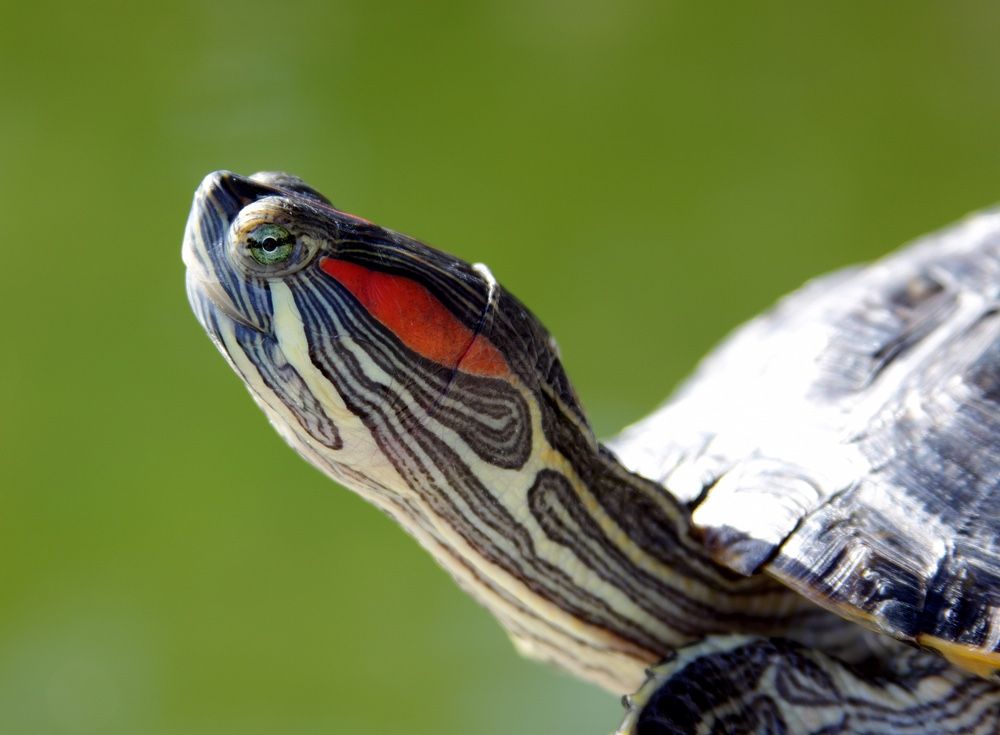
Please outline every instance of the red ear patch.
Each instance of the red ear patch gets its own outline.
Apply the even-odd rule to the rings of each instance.
[[[482,335],[476,335],[462,323],[425,287],[408,278],[372,270],[357,264],[332,258],[321,258],[320,268],[351,292],[370,314],[390,330],[411,349],[429,359],[451,368],[457,367],[465,372],[489,376],[502,376],[510,373],[506,361],[496,348]]]

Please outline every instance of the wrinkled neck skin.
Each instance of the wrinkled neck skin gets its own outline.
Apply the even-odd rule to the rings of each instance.
[[[740,578],[716,568],[687,537],[687,514],[661,487],[625,471],[610,453],[601,450],[579,413],[565,406],[548,386],[532,390],[511,374],[502,379],[455,374],[434,384],[400,387],[393,414],[360,417],[329,388],[325,371],[349,361],[359,348],[342,341],[343,354],[317,364],[309,358],[308,339],[294,326],[301,321],[290,295],[277,290],[276,306],[282,317],[280,348],[341,431],[341,447],[318,445],[278,409],[271,422],[284,429],[285,437],[311,462],[391,515],[426,548],[465,590],[493,612],[524,654],[553,662],[614,691],[629,691],[640,683],[643,669],[671,650],[709,632],[735,630],[762,632],[790,627],[789,616],[800,614],[799,600],[765,580]],[[274,396],[258,396],[269,415]],[[468,414],[469,405],[480,405],[483,413]]]
[[[283,213],[294,204],[314,222],[330,221],[328,238],[313,237],[319,255],[293,274],[253,280],[243,276],[218,252],[233,210],[217,177],[200,188],[185,242],[189,294],[197,316],[279,433],[307,460],[393,517],[473,596],[498,618],[522,653],[554,663],[615,692],[631,691],[641,683],[644,669],[683,645],[712,632],[788,633],[792,628],[829,625],[830,618],[764,578],[742,578],[711,563],[688,534],[689,513],[658,485],[628,472],[596,441],[562,369],[551,338],[538,321],[481,267],[474,267],[404,237],[281,190]]]

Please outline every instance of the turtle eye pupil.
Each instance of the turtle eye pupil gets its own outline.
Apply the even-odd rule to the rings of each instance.
[[[284,228],[275,224],[268,223],[257,226],[247,236],[247,247],[249,254],[258,264],[267,266],[283,263],[291,258],[295,250],[295,237]]]

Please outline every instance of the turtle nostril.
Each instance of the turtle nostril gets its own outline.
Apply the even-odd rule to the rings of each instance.
[[[241,208],[263,197],[275,194],[275,190],[271,187],[230,172],[219,172],[218,186],[237,201]]]
[[[210,219],[219,219],[225,227],[234,219],[243,208],[261,198],[279,193],[274,188],[228,171],[223,170],[214,172],[205,177],[200,186],[196,195],[196,200],[202,202],[204,215]]]

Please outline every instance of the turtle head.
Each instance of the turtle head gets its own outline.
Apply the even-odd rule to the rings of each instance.
[[[488,470],[519,468],[528,460],[532,445],[531,397],[544,387],[562,407],[583,418],[559,362],[553,341],[535,317],[498,285],[485,267],[468,263],[333,207],[326,198],[297,178],[278,173],[261,173],[248,177],[218,171],[205,178],[195,195],[183,245],[189,298],[198,319],[282,435],[313,464],[384,506],[412,493],[437,466],[456,466],[455,457],[467,456]]]
[[[197,317],[279,433],[306,459],[398,520],[471,594],[496,614],[525,653],[558,663],[608,687],[623,689],[639,684],[644,666],[701,631],[691,620],[705,618],[729,597],[716,590],[728,584],[686,542],[687,513],[658,485],[630,474],[598,445],[564,373],[553,341],[539,321],[480,265],[474,265],[339,210],[301,180],[274,172],[246,177],[224,172],[208,175],[196,193],[184,240],[188,293]],[[741,620],[746,615],[744,597],[734,596]]]
[[[189,298],[200,321],[218,345],[221,322],[232,321],[265,334],[274,335],[273,309],[270,297],[271,283],[293,280],[317,258],[321,250],[330,250],[339,233],[341,221],[347,217],[331,207],[327,199],[300,180],[285,174],[265,172],[246,177],[224,171],[208,174],[197,189],[185,232],[182,256],[186,266]]]

